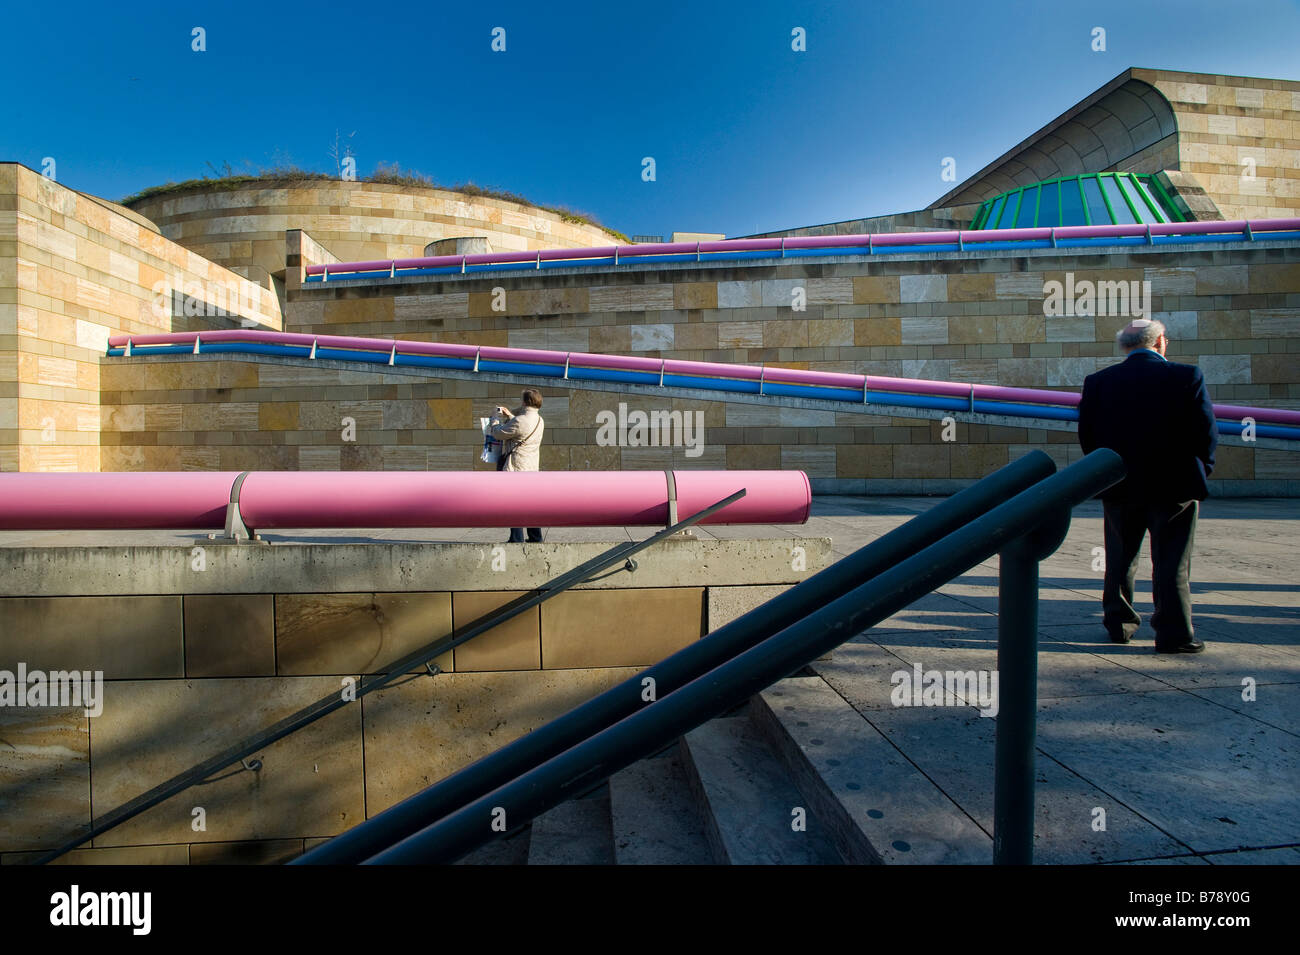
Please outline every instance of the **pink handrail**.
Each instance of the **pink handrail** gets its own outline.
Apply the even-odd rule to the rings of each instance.
[[[817,249],[920,246],[940,244],[976,245],[990,242],[1064,239],[1262,233],[1300,230],[1300,217],[1241,220],[1116,225],[1070,226],[926,232],[841,235],[667,243],[436,256],[306,266],[306,275],[330,275],[445,267],[609,258],[628,259],[659,255],[719,253],[749,251],[777,251],[783,249]]]
[[[853,391],[985,400],[1069,408],[1077,406],[1081,397],[1077,392],[943,381],[886,377],[772,367],[515,348],[276,332],[251,329],[234,329],[213,331],[110,336],[109,349],[141,346],[194,345],[196,338],[202,343],[239,342],[351,350],[386,355],[416,355],[493,360],[582,368],[587,367],[695,377],[768,382]],[[1216,417],[1229,421],[1252,416],[1257,422],[1300,426],[1300,411],[1215,404]]]

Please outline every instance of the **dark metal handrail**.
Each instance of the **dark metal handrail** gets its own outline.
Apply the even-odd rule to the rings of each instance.
[[[490,613],[390,664],[385,673],[373,674],[353,684],[351,693],[336,692],[313,703],[254,735],[244,739],[110,811],[91,823],[87,831],[69,837],[63,844],[34,860],[33,864],[45,864],[211,776],[215,772],[244,759],[300,729],[382,687],[506,621],[590,579],[593,575],[622,560],[629,571],[636,569],[632,556],[695,524],[745,496],[744,488],[639,542],[627,542],[619,544]],[[430,674],[442,672],[431,667]]]
[[[1056,465],[1046,453],[1037,450],[1011,463],[746,614],[607,691],[303,855],[289,864],[355,864],[460,808],[641,709],[648,679],[659,700],[829,602],[843,595],[1053,473]]]
[[[1059,533],[1073,507],[1121,480],[1125,472],[1121,458],[1109,449],[1099,449],[1063,471],[1044,480],[738,656],[524,774],[366,860],[366,864],[408,864],[450,862],[501,834],[493,825],[503,819],[510,829],[578,794],[745,700],[1007,547],[1021,547],[1023,554],[1041,553],[1050,533],[1038,530],[1045,523]],[[1014,731],[1022,713],[999,717],[999,737],[1006,726]],[[1036,609],[1021,615],[1017,627],[1037,618]],[[999,852],[994,861],[1025,861]],[[1027,535],[1033,535],[1030,545],[1016,542]],[[1032,772],[1027,784],[1032,794]]]

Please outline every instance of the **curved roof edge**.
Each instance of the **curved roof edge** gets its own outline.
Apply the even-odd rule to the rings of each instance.
[[[1160,90],[1134,74],[1149,72],[1133,66],[997,158],[930,205],[929,209],[980,201],[1021,186],[1058,177],[1105,171],[1177,134],[1177,122],[1172,105]],[[1160,162],[1157,154],[1150,157],[1150,169],[1125,168],[1125,172],[1157,172],[1166,166],[1177,168],[1176,150],[1172,164]]]

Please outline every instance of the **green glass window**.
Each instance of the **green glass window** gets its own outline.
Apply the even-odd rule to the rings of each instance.
[[[998,218],[1007,199],[1006,195],[1002,195],[991,201],[987,208],[987,214],[984,222],[979,228],[995,228]]]
[[[1112,224],[1110,214],[1096,177],[1089,177],[1082,180],[1089,218],[1089,224],[1096,225]]]
[[[1016,219],[1016,228],[1025,228],[1033,225],[1037,210],[1037,204],[1040,190],[1038,186],[1032,186],[1023,190],[1020,206]]]
[[[983,203],[971,228],[981,229],[1150,223],[1181,222],[1185,219],[1153,176],[1133,173],[1104,173],[1054,179],[1010,190]]]
[[[1061,208],[1061,225],[1080,224],[1085,224],[1082,188],[1078,179],[1067,179],[1060,182]]]
[[[1137,177],[1132,177],[1131,184],[1146,203],[1152,218],[1148,221],[1159,222],[1165,222],[1169,221],[1162,209],[1161,204],[1145,182]]]
[[[1060,219],[1060,182],[1050,182],[1042,185],[1037,218],[1035,224],[1040,227],[1053,227],[1061,224]]]
[[[1018,191],[1013,193],[1008,194],[1006,203],[1002,211],[999,221],[998,228],[1004,229],[1013,227],[1017,210],[1022,200],[1022,194]]]
[[[1100,180],[1104,193],[1108,201],[1113,221],[1117,224],[1135,224],[1137,220],[1122,192],[1119,184],[1114,176],[1101,176]]]

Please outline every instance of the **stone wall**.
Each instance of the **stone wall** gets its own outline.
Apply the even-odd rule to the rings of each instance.
[[[100,450],[99,366],[109,335],[165,332],[245,324],[280,329],[280,306],[275,294],[171,242],[141,223],[16,163],[0,163],[0,471],[99,470]],[[192,308],[205,314],[188,315],[182,296],[189,291]]]
[[[228,188],[197,188],[132,202],[132,208],[156,222],[165,236],[208,259],[262,282],[269,275],[278,276],[285,268],[284,234],[287,229],[305,229],[340,261],[364,261],[423,256],[425,246],[435,239],[466,236],[486,236],[495,252],[608,245],[618,240],[605,230],[585,223],[565,221],[559,214],[510,201],[431,188],[328,180],[310,180],[291,184],[255,182]]]
[[[1026,254],[938,253],[847,258],[827,264],[749,264],[731,267],[653,266],[424,280],[402,279],[357,285],[309,286],[291,298],[286,321],[290,330],[772,365],[853,373],[1078,390],[1085,375],[1119,359],[1113,337],[1129,316],[1045,316],[1046,281],[1150,283],[1150,312],[1169,327],[1171,359],[1201,364],[1216,402],[1300,408],[1300,248],[1261,241],[1253,246],[1204,245],[1162,249],[1035,250]],[[514,406],[521,386],[248,361],[111,362],[104,367],[103,399],[114,425],[103,434],[106,470],[190,468],[467,469],[477,466],[478,420],[500,402]],[[819,491],[902,493],[951,491],[1037,446],[1065,464],[1079,456],[1073,433],[969,422],[958,413],[954,440],[944,441],[940,421],[787,407],[547,388],[543,413],[548,425],[541,464],[544,469],[668,468],[797,468],[807,471]],[[1215,493],[1287,494],[1300,492],[1300,454],[1224,440],[1213,484]],[[688,456],[689,449],[601,445],[598,415],[627,410],[699,412],[705,425],[702,453]],[[805,289],[808,307],[797,313],[788,305],[793,288]],[[344,440],[345,417],[355,422],[354,440]]]
[[[1225,219],[1287,217],[1300,215],[1300,169],[1294,160],[1300,148],[1300,82],[1159,70],[1133,70],[1133,75],[1150,83],[1167,98],[1174,111],[1178,128],[1177,166],[1171,167],[1193,174],[1216,203]]]
[[[106,811],[366,674],[375,672],[608,548],[605,544],[485,545],[283,545],[205,546],[205,562],[196,564],[192,547],[0,548],[0,616],[6,626],[0,669],[103,671],[102,712],[89,716],[79,706],[0,707],[0,844],[0,865],[25,861]],[[413,672],[259,752],[260,771],[228,769],[97,839],[65,860],[86,863],[281,862],[367,818],[634,674],[829,563],[830,541],[822,539],[764,541],[668,540],[638,555],[638,567],[564,593],[438,658],[441,675]],[[804,549],[805,564],[795,571],[789,555],[795,543]],[[709,587],[693,585],[702,562],[711,568]],[[487,570],[495,558],[506,561],[500,574]],[[435,579],[444,590],[412,589]],[[377,590],[338,590],[364,582]]]

